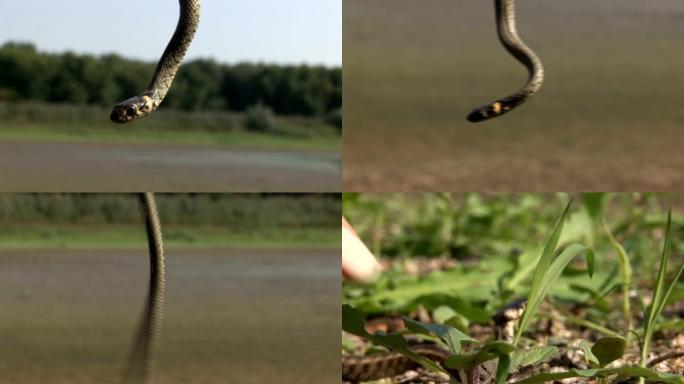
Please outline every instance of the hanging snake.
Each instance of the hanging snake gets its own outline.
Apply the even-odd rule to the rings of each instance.
[[[172,84],[174,78],[199,26],[200,16],[200,0],[179,0],[180,8],[180,17],[175,31],[159,61],[151,82],[147,89],[139,96],[134,97],[115,105],[109,118],[115,123],[126,123],[143,117],[151,113],[159,107]]]
[[[420,367],[418,363],[402,354],[394,352],[365,356],[349,355],[342,355],[342,382],[356,383],[381,379],[399,375],[408,370]],[[498,310],[492,318],[497,339],[509,341],[513,338],[514,329],[523,313],[527,301],[523,298],[514,301]],[[451,354],[447,349],[435,344],[419,344],[411,347],[411,351],[442,365]],[[479,382],[481,377],[492,377],[494,373],[487,370],[485,366],[473,366],[473,371],[460,377],[467,377],[475,382]]]
[[[540,89],[543,83],[544,73],[542,62],[539,58],[519,37],[516,29],[515,10],[515,0],[495,0],[495,7],[497,30],[500,41],[507,51],[526,67],[529,75],[526,83],[521,89],[510,95],[474,109],[470,113],[466,118],[472,122],[479,122],[500,116],[524,103]]]
[[[124,376],[124,383],[131,384],[144,384],[148,382],[152,370],[162,323],[165,287],[165,271],[161,228],[154,193],[141,193],[139,197],[143,213],[147,235],[150,260],[150,277],[147,300],[143,316]]]

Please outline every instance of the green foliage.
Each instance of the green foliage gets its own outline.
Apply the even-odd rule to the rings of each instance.
[[[407,341],[400,335],[394,334],[390,335],[382,334],[370,334],[365,330],[364,319],[362,314],[351,307],[347,305],[343,305],[342,310],[342,329],[345,331],[371,341],[376,344],[401,353],[417,362],[426,368],[447,374],[447,372],[434,362],[410,350]]]
[[[604,229],[607,235],[612,248],[618,257],[621,275],[623,300],[622,306],[623,314],[627,328],[626,332],[628,343],[631,338],[631,332],[633,329],[633,321],[631,311],[631,307],[629,294],[629,290],[631,285],[632,271],[628,256],[623,246],[616,241],[604,219],[603,223]]]
[[[667,273],[667,261],[670,257],[682,260],[684,222],[680,216],[664,215],[666,196],[655,194],[604,194],[580,195],[581,206],[572,210],[568,205],[559,219],[557,214],[567,200],[567,195],[522,194],[518,195],[442,194],[398,195],[345,194],[343,198],[345,215],[369,244],[377,244],[377,249],[407,258],[416,255],[446,255],[462,260],[449,269],[436,271],[423,276],[406,275],[402,268],[403,260],[396,260],[395,269],[386,272],[375,284],[361,285],[344,282],[344,302],[367,314],[410,312],[421,306],[432,313],[437,325],[409,325],[409,331],[420,333],[430,330],[448,344],[452,324],[460,330],[453,339],[456,345],[468,332],[462,321],[486,324],[494,310],[514,297],[529,294],[527,307],[517,329],[517,338],[530,326],[541,301],[548,297],[563,321],[608,336],[599,339],[592,347],[582,339],[581,346],[594,369],[536,375],[522,381],[533,383],[572,377],[606,378],[611,376],[640,377],[654,381],[682,383],[682,376],[663,374],[641,367],[626,367],[618,369],[602,369],[605,365],[622,357],[628,345],[627,336],[608,329],[623,316],[638,319],[631,311],[615,312],[615,292],[622,287],[625,294],[630,287],[649,286],[658,264],[652,245],[665,241],[656,291],[650,311],[661,311],[666,303],[684,298],[684,291],[680,281],[684,266]],[[504,382],[508,372],[524,366],[539,364],[556,356],[559,348],[552,346],[536,346],[510,350],[503,344],[474,344],[466,353],[454,350],[444,367],[466,369],[477,362],[499,359],[496,382]],[[682,330],[681,320],[658,321],[655,314],[651,319],[654,329]],[[568,303],[580,304],[585,309],[580,318],[565,309]],[[598,232],[602,216],[611,216],[613,225],[610,230]],[[468,243],[455,252],[453,246],[466,237]],[[593,249],[580,245],[578,241],[594,243]],[[586,264],[574,258],[585,254]],[[665,275],[672,277],[672,283],[664,284]],[[594,261],[594,253],[603,256]]]
[[[604,367],[614,361],[623,357],[627,344],[626,340],[621,337],[603,337],[597,341],[591,349],[592,353],[598,361],[600,367]]]
[[[272,132],[276,129],[274,115],[270,108],[261,104],[258,104],[247,109],[245,119],[245,128],[251,131],[269,133],[267,132]]]
[[[522,334],[527,328],[535,315],[542,301],[548,292],[552,283],[557,279],[571,260],[575,257],[584,254],[587,259],[588,273],[592,277],[594,268],[594,258],[593,251],[580,244],[572,243],[556,256],[556,249],[563,227],[564,222],[568,213],[570,206],[570,202],[566,207],[544,246],[543,251],[537,263],[526,307],[521,318],[515,335],[513,345],[517,344]]]
[[[618,375],[624,378],[637,377],[641,377],[646,378],[655,382],[661,382],[675,384],[684,384],[684,377],[678,375],[665,373],[659,373],[650,369],[639,367],[624,367],[620,368],[614,368],[592,369],[582,370],[572,369],[566,372],[550,373],[543,373],[537,374],[525,379],[516,382],[516,384],[538,384],[559,381],[563,379],[576,377],[593,378],[603,378],[615,375]]]
[[[336,128],[341,131],[343,126],[342,117],[342,108],[338,108],[334,110],[329,112],[325,117],[325,119],[326,123]]]
[[[544,346],[542,347],[534,346],[526,350],[519,349],[512,353],[511,358],[510,371],[514,371],[519,367],[525,367],[530,366],[548,361],[558,354],[558,348],[554,346]]]
[[[192,225],[225,226],[233,231],[244,232],[259,228],[301,228],[308,227],[339,228],[339,197],[334,195],[278,194],[158,194],[157,199],[161,219],[165,225]],[[47,224],[53,225],[64,224],[84,225],[93,224],[140,225],[140,210],[137,199],[127,194],[0,194],[0,226]]]
[[[640,363],[643,368],[647,363],[648,354],[656,323],[672,292],[680,277],[684,271],[684,262],[680,267],[675,274],[671,283],[666,287],[665,279],[668,269],[668,264],[672,248],[671,239],[671,227],[672,221],[671,212],[668,212],[667,222],[665,231],[665,235],[662,253],[660,261],[660,265],[652,298],[652,302],[645,314],[644,331],[643,340],[641,348],[641,358]]]
[[[478,342],[477,340],[448,325],[427,323],[418,322],[404,316],[403,320],[410,332],[433,334],[439,337],[443,341],[445,342],[452,354],[459,354],[461,351],[461,347],[464,342]]]
[[[255,64],[223,65],[210,60],[198,59],[183,65],[163,106],[186,110],[229,110],[242,112],[259,103],[266,105],[279,115],[323,116],[327,113],[340,108],[342,88],[341,68],[333,68],[302,66],[282,66]],[[106,55],[99,57],[71,53],[59,54],[39,53],[32,44],[8,43],[0,48],[0,101],[31,101],[110,106],[117,102],[139,94],[148,86],[155,64],[128,60],[115,55]]]

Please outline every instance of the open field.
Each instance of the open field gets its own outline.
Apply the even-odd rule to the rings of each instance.
[[[220,248],[211,250],[168,250],[167,255],[167,302],[155,383],[320,383],[335,382],[339,376],[339,250],[269,250]],[[133,250],[0,250],[0,307],[0,383],[115,383],[119,381],[143,305],[148,271],[146,249]]]
[[[323,228],[301,228],[288,230],[281,228],[274,228],[245,232],[237,232],[229,228],[217,226],[164,226],[164,239],[166,249],[183,248],[209,248],[238,246],[236,247],[256,246],[262,248],[276,249],[289,248],[311,248],[339,246],[340,242],[339,230]],[[140,226],[68,225],[26,225],[0,228],[0,249],[54,248],[65,249],[127,249],[140,247],[147,239],[141,222]]]
[[[3,176],[3,187],[5,191],[101,191],[112,192],[137,190],[205,192],[244,191],[282,191],[331,192],[340,190],[340,154],[335,152],[319,151],[264,150],[231,149],[199,145],[129,144],[44,141],[0,140],[0,172]]]
[[[154,114],[154,118],[143,119],[124,125],[113,124],[109,120],[110,109],[98,106],[28,102],[10,103],[0,101],[0,139],[82,142],[141,143],[203,145],[221,146],[230,148],[339,151],[341,138],[338,129],[324,122],[323,118],[315,117],[279,116],[269,115],[259,129],[245,127],[250,113],[219,111],[188,111],[169,109],[162,109]]]
[[[464,118],[472,108],[516,90],[525,81],[525,69],[505,52],[496,38],[492,3],[487,1],[413,0],[348,1],[344,8],[344,97],[345,113],[343,186],[348,190],[396,191],[401,190],[507,191],[594,190],[676,190],[684,187],[684,136],[682,132],[684,88],[684,52],[681,37],[684,33],[684,3],[676,0],[597,2],[589,0],[565,1],[518,1],[519,34],[544,60],[547,80],[539,95],[518,110],[489,122],[473,125]]]

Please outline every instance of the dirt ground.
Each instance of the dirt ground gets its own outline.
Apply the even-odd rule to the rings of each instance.
[[[562,1],[533,0],[517,2],[518,29],[521,36],[539,55],[545,64],[546,80],[541,92],[518,110],[488,122],[473,124],[464,119],[470,109],[508,94],[522,86],[527,76],[524,68],[505,52],[497,40],[492,1],[412,0],[346,0],[344,10],[344,98],[345,112],[343,189],[353,191],[502,191],[675,190],[684,188],[684,108],[684,71],[684,3],[677,0],[598,2],[590,0]]]
[[[164,326],[155,376],[155,383],[331,383],[339,380],[339,333],[340,325],[339,250],[248,250],[224,249],[184,251],[171,249],[167,251],[167,287]],[[118,383],[143,308],[148,270],[146,249],[134,250],[42,250],[0,251],[0,383]]]
[[[121,192],[135,190],[190,192],[224,192],[228,190],[235,192],[336,192],[340,190],[340,155],[335,153],[306,151],[273,151],[235,150],[200,146],[47,142],[1,140],[0,145],[0,169],[4,191],[33,191]]]

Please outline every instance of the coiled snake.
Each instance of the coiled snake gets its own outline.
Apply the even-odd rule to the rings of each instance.
[[[527,68],[529,75],[527,82],[521,89],[510,95],[485,105],[473,109],[467,117],[470,122],[479,122],[499,116],[517,107],[526,101],[538,91],[543,84],[544,72],[542,63],[538,56],[520,39],[517,33],[515,15],[515,0],[495,0],[495,7],[497,30],[500,41],[509,53]]]
[[[141,193],[139,197],[143,213],[147,235],[150,260],[150,277],[147,300],[143,316],[124,376],[124,382],[132,384],[143,384],[148,382],[152,369],[162,323],[165,288],[165,271],[162,234],[154,193]]]
[[[199,25],[200,17],[200,0],[179,0],[180,8],[180,17],[175,31],[159,61],[151,82],[147,89],[139,96],[134,97],[115,105],[109,118],[114,122],[119,123],[126,123],[144,117],[158,108],[165,97],[170,87],[184,57],[193,39]]]

